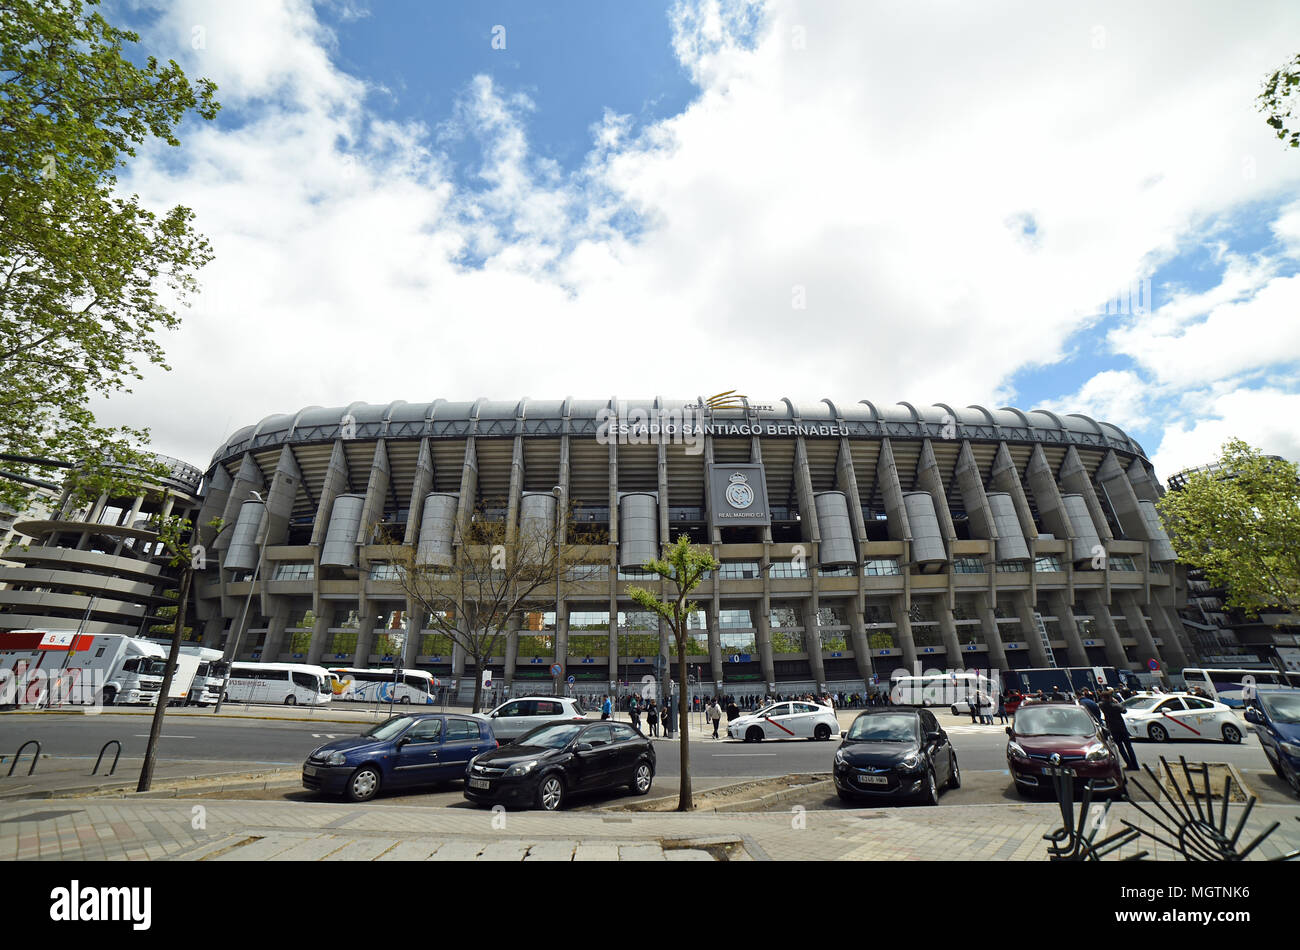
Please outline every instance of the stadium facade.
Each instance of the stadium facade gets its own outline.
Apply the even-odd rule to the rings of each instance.
[[[233,527],[210,539],[209,569],[197,585],[198,623],[206,646],[231,644],[251,589],[253,605],[241,636],[240,658],[365,667],[399,662],[468,684],[480,673],[457,646],[431,629],[395,578],[395,562],[418,551],[446,550],[454,519],[557,518],[561,545],[579,524],[600,546],[560,584],[558,612],[548,603],[520,620],[489,668],[514,691],[551,688],[553,664],[584,693],[641,681],[670,650],[668,634],[626,596],[627,586],[648,582],[639,565],[680,533],[709,548],[721,565],[696,591],[702,607],[687,655],[698,684],[734,692],[858,689],[900,667],[1003,669],[1054,665],[1181,668],[1187,663],[1173,550],[1153,507],[1162,490],[1141,447],[1115,426],[1073,413],[823,400],[815,403],[696,398],[684,400],[539,400],[364,404],[270,416],[237,432],[216,450],[207,474],[199,523],[218,517]]]

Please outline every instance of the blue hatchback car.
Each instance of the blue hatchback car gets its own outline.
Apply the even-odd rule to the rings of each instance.
[[[475,714],[423,713],[396,716],[376,725],[361,735],[332,740],[312,751],[303,766],[302,781],[305,788],[327,794],[342,795],[355,802],[369,801],[382,790],[411,789],[464,779],[469,761],[476,756],[499,747],[489,720]]]
[[[1258,689],[1247,707],[1245,714],[1246,720],[1254,725],[1267,759],[1277,775],[1288,782],[1293,792],[1300,796],[1300,689]]]

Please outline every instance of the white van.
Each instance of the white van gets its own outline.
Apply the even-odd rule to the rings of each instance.
[[[305,664],[236,662],[231,664],[230,678],[226,684],[226,702],[272,703],[290,705],[325,705],[333,699],[329,675],[324,668]]]
[[[926,673],[919,676],[907,675],[895,677],[890,682],[890,700],[895,705],[926,706],[952,706],[956,703],[964,703],[972,693],[977,691],[996,698],[1001,689],[987,676],[970,671]]]

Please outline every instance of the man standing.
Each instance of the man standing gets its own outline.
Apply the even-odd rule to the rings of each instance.
[[[1139,770],[1136,758],[1123,714],[1125,708],[1114,691],[1108,690],[1104,695],[1100,708],[1105,720],[1106,726],[1117,745],[1126,764],[1126,769],[1130,771]]]
[[[977,724],[977,720],[979,712],[979,698],[977,690],[968,694],[967,701],[970,711],[972,724]]]
[[[610,719],[612,711],[612,701],[609,695],[607,693],[604,697],[601,710],[601,719],[602,721]]]
[[[1084,690],[1080,699],[1080,703],[1092,716],[1100,725],[1103,721],[1102,712],[1097,702],[1093,699],[1093,695],[1090,690]]]
[[[707,710],[708,716],[712,723],[713,731],[712,738],[719,739],[718,731],[722,713],[722,709],[715,698],[710,703]]]

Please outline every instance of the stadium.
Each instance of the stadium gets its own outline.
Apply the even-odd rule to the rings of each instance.
[[[902,403],[757,401],[728,393],[685,400],[539,400],[361,404],[272,416],[238,431],[216,450],[206,474],[200,524],[218,517],[232,527],[213,538],[208,570],[197,585],[198,629],[206,646],[227,647],[253,593],[238,658],[364,667],[400,662],[467,687],[480,674],[458,646],[430,626],[396,579],[395,562],[412,553],[447,549],[456,519],[502,521],[557,519],[559,544],[578,528],[599,542],[553,592],[504,636],[504,652],[488,661],[494,682],[514,693],[552,689],[555,664],[578,692],[600,693],[653,673],[657,656],[676,654],[669,634],[625,594],[629,585],[648,582],[640,566],[680,533],[709,548],[720,565],[695,592],[700,605],[687,650],[690,674],[700,687],[732,692],[861,690],[900,667],[1005,669],[1059,665],[1147,669],[1151,660],[1176,671],[1188,662],[1176,611],[1180,589],[1173,552],[1153,506],[1162,491],[1142,448],[1116,426],[1076,414]]]

